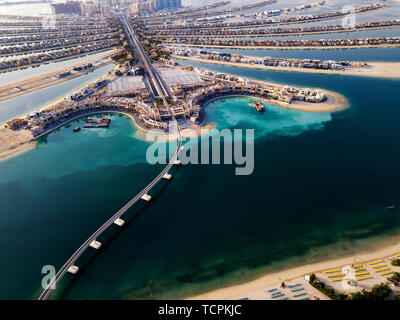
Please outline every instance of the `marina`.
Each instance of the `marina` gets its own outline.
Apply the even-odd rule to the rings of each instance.
[[[92,119],[90,118],[85,120],[85,125],[84,123],[83,128],[88,128],[86,129],[95,128],[108,128],[110,124],[111,120],[109,118],[105,118],[103,117],[99,119]]]

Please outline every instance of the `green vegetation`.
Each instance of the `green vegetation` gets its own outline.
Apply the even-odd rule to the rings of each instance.
[[[350,295],[350,300],[386,300],[390,299],[390,296],[392,291],[388,285],[381,283],[383,284],[376,285],[370,290],[372,291],[368,291],[364,289],[363,290],[359,292],[353,293]]]
[[[122,51],[116,54],[117,55],[112,56],[112,60],[117,63],[120,64],[121,64],[125,63],[128,59],[127,55],[129,54],[125,51]]]
[[[398,272],[394,272],[394,274],[389,278],[388,279],[396,285],[398,285],[400,282],[400,273]]]
[[[400,266],[400,259],[393,259],[395,260],[391,260],[393,261],[391,262],[393,266]]]
[[[369,291],[364,289],[358,292],[352,293],[349,295],[337,292],[331,287],[327,286],[323,281],[318,280],[314,273],[310,277],[310,284],[314,287],[319,290],[333,300],[400,300],[400,295],[398,295],[391,297],[392,291],[388,284],[383,283],[375,286]],[[395,272],[396,279],[400,280],[400,274]]]
[[[124,49],[112,57],[112,59],[114,62],[119,64],[122,65],[128,62],[132,65],[137,63],[138,61],[138,60],[133,54],[134,51],[131,49]]]
[[[334,289],[328,286],[323,282],[317,279],[318,278],[314,275],[316,274],[311,274],[310,279],[310,284],[317,289],[329,297],[330,299],[335,300],[345,300],[347,299],[347,295],[341,293],[337,293]]]

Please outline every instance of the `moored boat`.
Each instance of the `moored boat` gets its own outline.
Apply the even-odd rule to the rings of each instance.
[[[256,101],[251,104],[251,105],[255,107],[257,110],[257,111],[261,112],[265,111],[265,109],[263,105],[258,101]]]

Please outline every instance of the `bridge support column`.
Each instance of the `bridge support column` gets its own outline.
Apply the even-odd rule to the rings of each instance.
[[[68,273],[76,275],[75,274],[79,271],[79,267],[73,265],[73,266],[70,267],[67,271]]]
[[[115,220],[114,223],[115,224],[118,226],[122,227],[125,223],[125,221],[119,218]]]
[[[170,180],[172,177],[172,175],[168,173],[166,173],[163,177],[163,179]]]
[[[92,247],[94,249],[98,250],[101,246],[102,244],[99,242],[95,240],[90,243],[90,247]]]
[[[147,194],[145,194],[140,198],[143,200],[149,202],[151,200],[151,196]]]

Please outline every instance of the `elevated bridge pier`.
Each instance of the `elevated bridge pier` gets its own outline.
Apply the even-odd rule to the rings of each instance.
[[[150,201],[152,197],[150,195],[146,194],[145,194],[140,198],[143,200],[147,202],[149,202]]]
[[[120,227],[122,227],[125,223],[125,221],[119,218],[115,220],[114,223],[116,225]]]
[[[72,265],[72,266],[68,268],[67,272],[74,275],[77,274],[78,270],[79,272],[79,267],[78,267],[74,265]]]
[[[163,179],[168,180],[170,180],[172,177],[172,175],[168,173],[166,173],[163,177]]]
[[[94,240],[90,243],[90,247],[96,250],[100,249],[101,245],[102,245],[101,242]]]

